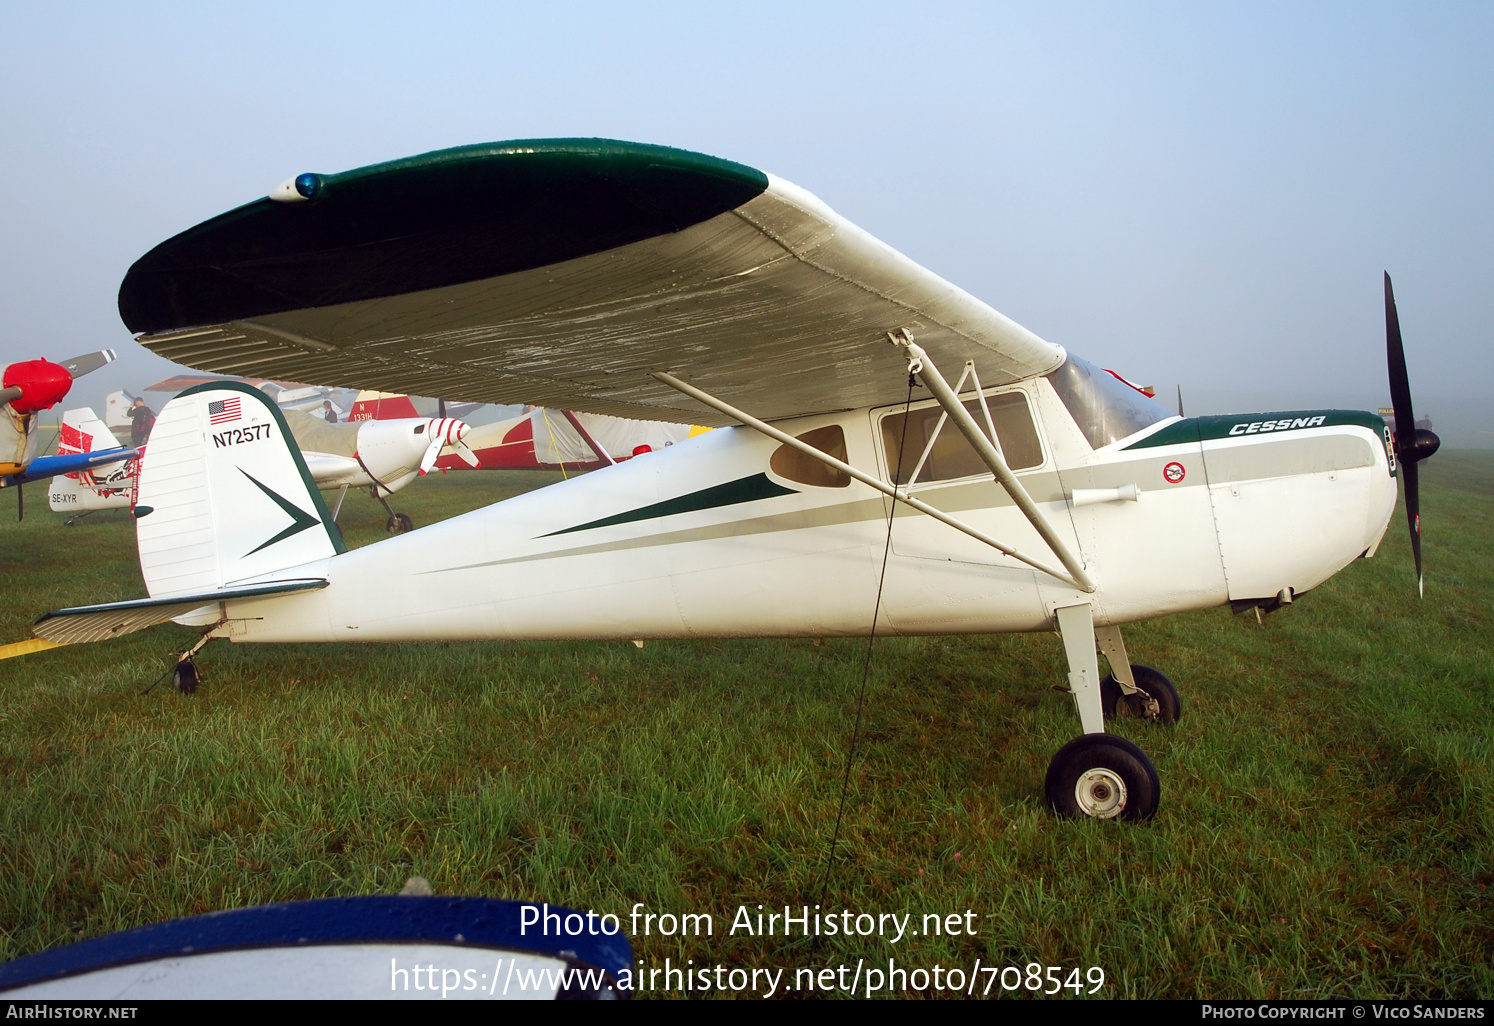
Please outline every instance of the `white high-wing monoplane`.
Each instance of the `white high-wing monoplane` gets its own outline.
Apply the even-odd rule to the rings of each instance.
[[[667,148],[597,140],[548,140],[473,146],[333,175],[303,174],[253,202],[166,241],[133,265],[120,290],[121,316],[148,349],[195,368],[484,402],[528,402],[634,418],[738,426],[346,553],[276,407],[255,390],[229,383],[189,389],[162,410],[141,475],[138,540],[149,599],[57,611],[38,620],[37,634],[61,642],[104,639],[172,618],[236,642],[691,638],[1061,631],[1083,734],[1054,755],[1045,787],[1061,814],[1137,819],[1158,808],[1158,775],[1139,746],[1103,731],[1106,712],[1175,720],[1178,696],[1163,674],[1129,664],[1121,624],[1221,604],[1268,609],[1293,600],[1380,544],[1396,501],[1397,449],[1416,541],[1415,464],[1436,448],[1406,414],[1394,446],[1375,413],[1317,410],[1183,419],[890,249],[796,186],[743,165]],[[1393,396],[1398,410],[1410,403],[1387,277]],[[230,402],[241,410],[236,424],[215,421]],[[1097,643],[1113,672],[1100,680]]]

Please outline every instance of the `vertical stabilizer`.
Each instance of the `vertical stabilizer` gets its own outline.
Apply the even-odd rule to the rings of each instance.
[[[142,571],[150,596],[207,592],[343,552],[342,541],[278,407],[259,390],[227,380],[201,385],[184,391],[164,407],[155,424],[141,470],[136,532]]]
[[[117,438],[91,408],[85,407],[66,411],[63,415],[58,441],[57,450],[59,454],[98,451],[122,447]]]
[[[77,515],[109,509],[129,509],[137,482],[138,462],[131,460],[52,477],[48,489],[49,506],[53,511]],[[122,447],[117,438],[90,407],[67,410],[63,415],[58,437],[57,454],[64,455],[102,451]]]

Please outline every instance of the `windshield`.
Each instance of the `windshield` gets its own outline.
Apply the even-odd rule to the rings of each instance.
[[[1173,415],[1144,394],[1119,380],[1111,374],[1071,354],[1063,365],[1048,375],[1048,379],[1092,447],[1098,449]]]

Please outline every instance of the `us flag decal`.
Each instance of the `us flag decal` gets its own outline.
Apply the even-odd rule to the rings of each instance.
[[[210,424],[216,425],[233,421],[239,419],[241,415],[239,398],[235,397],[210,403],[208,409],[210,416]]]

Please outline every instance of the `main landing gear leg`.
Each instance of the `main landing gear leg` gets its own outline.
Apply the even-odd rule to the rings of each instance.
[[[1096,652],[1097,633],[1090,604],[1084,603],[1055,610],[1069,665],[1069,681],[1084,733],[1063,747],[1051,760],[1045,784],[1047,801],[1058,815],[1068,818],[1122,819],[1131,820],[1150,818],[1155,812],[1160,798],[1160,785],[1155,768],[1144,752],[1130,740],[1104,733],[1104,713]]]
[[[1101,701],[1106,720],[1117,716],[1138,719],[1153,723],[1171,724],[1177,721],[1180,715],[1180,700],[1176,689],[1167,677],[1151,667],[1129,663],[1119,626],[1095,627],[1095,633],[1101,651],[1110,665],[1111,673],[1100,683]]]
[[[388,519],[386,523],[386,531],[393,534],[407,533],[414,530],[413,520],[408,514],[395,512],[382,494],[379,486],[372,486],[371,493],[381,503],[388,514]]]
[[[1055,611],[1068,662],[1070,691],[1074,698],[1083,731],[1087,734],[1104,732],[1102,704],[1100,698],[1096,638],[1090,603],[1059,608]]]

